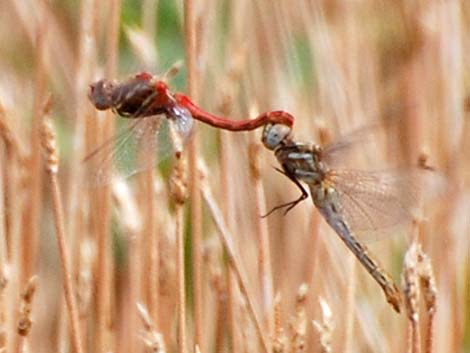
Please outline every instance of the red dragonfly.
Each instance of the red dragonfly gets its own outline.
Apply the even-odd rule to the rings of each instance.
[[[293,127],[294,119],[292,115],[284,111],[274,111],[261,114],[256,119],[233,120],[217,116],[204,111],[195,104],[186,95],[171,92],[167,84],[150,73],[142,72],[122,82],[111,80],[103,79],[91,84],[88,97],[97,110],[106,110],[111,109],[118,115],[125,118],[131,119],[130,124],[115,136],[89,154],[84,160],[91,173],[89,181],[91,185],[100,185],[108,183],[113,175],[107,172],[112,164],[116,167],[120,175],[126,177],[153,166],[155,159],[141,157],[154,153],[159,149],[159,159],[165,158],[173,150],[177,156],[181,153],[181,145],[191,133],[193,126],[193,118],[217,128],[233,131],[245,131],[252,130],[270,123],[278,123]]]

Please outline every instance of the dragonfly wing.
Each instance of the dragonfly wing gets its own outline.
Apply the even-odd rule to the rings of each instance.
[[[410,222],[415,211],[419,204],[424,179],[430,171],[413,169],[409,170],[379,171],[375,172],[349,170],[337,170],[328,172],[325,180],[336,192],[339,211],[352,231],[356,233],[364,239],[377,239],[381,233],[385,235],[396,228]]]
[[[323,147],[322,159],[330,166],[344,166],[344,162],[347,161],[353,152],[358,152],[357,148],[361,148],[363,152],[369,148],[371,143],[375,144],[381,141],[387,141],[395,136],[394,132],[398,132],[403,124],[403,119],[399,118],[407,111],[408,107],[400,106],[391,108],[385,113],[386,119],[375,120],[365,125],[355,129],[341,136],[333,142],[328,144]]]
[[[134,174],[152,167],[159,161],[167,157],[173,149],[172,143],[166,143],[169,139],[167,125],[167,119],[164,119],[159,116],[151,116],[153,117],[138,118],[131,120],[129,125],[122,127],[116,135],[97,148],[83,160],[86,166],[87,173],[86,184],[91,187],[95,187],[107,184],[111,181],[114,176],[128,177]],[[158,148],[158,156],[154,155]]]
[[[179,135],[182,140],[185,140],[190,134],[192,130],[193,126],[193,120],[192,115],[189,110],[184,107],[176,104],[167,109],[169,110],[168,115],[172,121],[175,132]]]

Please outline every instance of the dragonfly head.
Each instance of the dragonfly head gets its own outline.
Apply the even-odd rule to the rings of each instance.
[[[111,108],[114,106],[113,95],[116,86],[116,82],[110,80],[102,79],[90,85],[88,96],[93,105],[99,110],[106,110]]]
[[[263,129],[262,140],[263,145],[270,150],[274,150],[280,145],[285,142],[286,139],[290,137],[292,129],[288,126],[284,124],[266,124]]]

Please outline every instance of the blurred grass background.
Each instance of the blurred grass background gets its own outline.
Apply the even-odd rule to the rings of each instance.
[[[164,350],[151,345],[163,341],[167,351],[177,351],[175,233],[177,208],[168,189],[173,160],[166,160],[153,175],[139,175],[112,189],[110,213],[106,211],[106,192],[86,189],[81,159],[112,130],[113,115],[97,114],[86,98],[88,84],[107,75],[121,79],[143,69],[162,75],[176,60],[186,60],[181,71],[170,83],[173,90],[187,92],[188,78],[183,1],[157,0],[99,2],[95,0],[18,1],[0,1],[0,101],[3,112],[1,117],[0,234],[2,278],[5,285],[0,292],[0,351],[71,352],[67,313],[62,299],[61,274],[56,250],[50,192],[44,177],[38,132],[45,95],[50,91],[54,102],[52,114],[60,153],[59,171],[65,214],[66,235],[70,245],[84,350],[88,352],[155,352]],[[398,113],[400,125],[376,146],[366,145],[368,156],[387,160],[387,164],[414,164],[423,149],[428,155],[429,163],[445,175],[450,186],[443,197],[424,207],[425,220],[408,232],[369,245],[399,284],[403,268],[403,258],[416,231],[435,272],[438,299],[432,337],[435,352],[470,352],[470,163],[465,153],[469,146],[469,74],[470,4],[465,1],[318,0],[312,1],[194,1],[196,48],[194,101],[207,111],[240,119],[270,110],[285,110],[296,116],[295,138],[315,142],[331,139]],[[269,151],[258,150],[260,180],[253,171],[251,150],[259,148],[260,131],[232,134],[197,124],[198,154],[208,166],[207,185],[223,213],[248,277],[269,350],[280,352],[412,352],[412,329],[406,314],[396,315],[385,301],[381,292],[315,211],[310,199],[284,217],[279,213],[262,220],[258,215],[297,196],[297,191],[287,179],[272,170],[277,163]],[[202,212],[201,277],[193,279],[192,235],[194,227],[188,206],[184,221],[186,240],[187,351],[197,342],[202,352],[263,351],[257,332],[248,313],[246,299],[234,280],[207,205]],[[32,304],[32,330],[26,337],[16,334],[23,303],[19,295],[32,275],[37,275],[37,293]],[[427,316],[421,303],[420,315],[421,349],[429,347]],[[154,323],[153,329],[141,324],[135,305],[136,301],[144,303]],[[201,281],[202,302],[193,303],[194,281]],[[302,283],[309,284],[305,297],[296,297]]]

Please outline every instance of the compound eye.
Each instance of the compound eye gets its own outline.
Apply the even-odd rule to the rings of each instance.
[[[95,107],[99,110],[105,110],[113,107],[112,94],[115,87],[115,83],[104,79],[102,79],[90,85],[88,95],[89,98]]]
[[[262,140],[263,144],[269,149],[274,149],[287,137],[288,137],[292,129],[286,125],[280,124],[269,124],[264,128]]]

